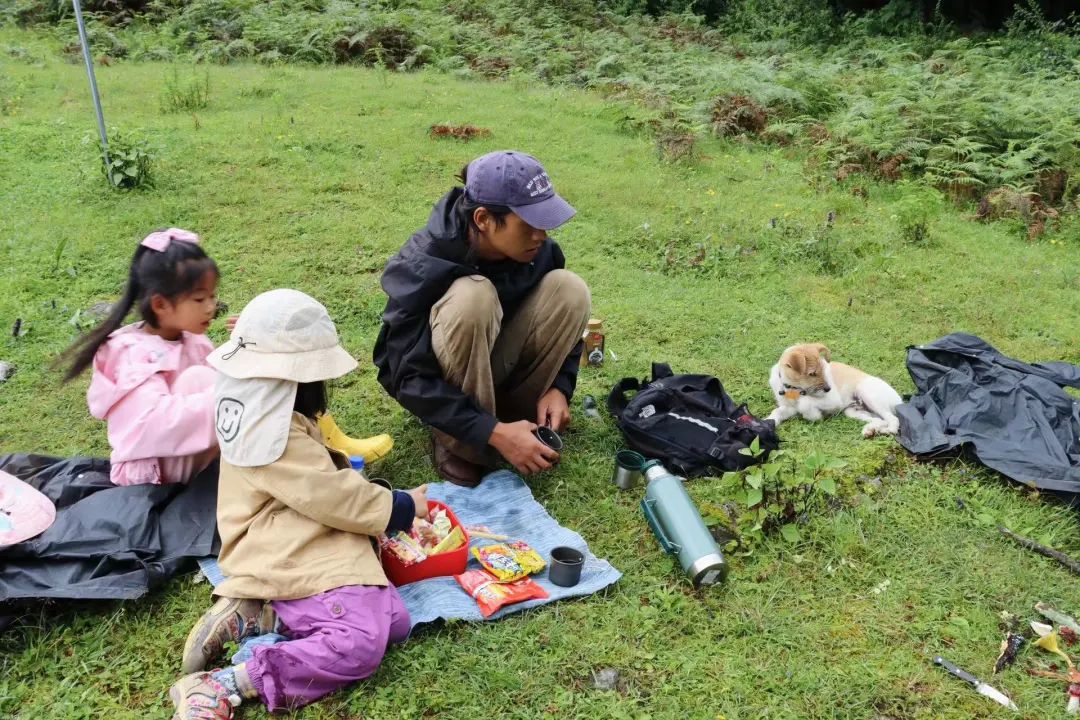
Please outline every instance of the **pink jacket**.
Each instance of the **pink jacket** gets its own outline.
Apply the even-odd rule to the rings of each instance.
[[[115,331],[95,354],[92,379],[87,394],[88,407],[92,416],[106,421],[111,453],[111,478],[114,484],[125,485],[163,482],[159,458],[186,456],[203,452],[216,444],[213,422],[213,386],[201,392],[182,394],[173,392],[173,385],[184,370],[196,366],[207,366],[206,358],[214,348],[207,337],[184,332],[179,340],[169,341],[141,330],[142,323],[135,323]]]

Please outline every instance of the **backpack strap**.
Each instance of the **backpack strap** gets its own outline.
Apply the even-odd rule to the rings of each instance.
[[[635,378],[631,377],[629,378],[624,378],[615,385],[610,392],[607,399],[607,406],[609,411],[617,420],[620,419],[630,400],[626,396],[627,391],[634,391],[635,393],[641,389],[641,382]]]
[[[672,377],[674,373],[671,368],[667,363],[657,362],[652,362],[652,381],[654,382],[661,379]]]

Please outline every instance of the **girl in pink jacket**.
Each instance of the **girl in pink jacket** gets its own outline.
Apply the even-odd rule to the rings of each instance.
[[[146,236],[134,253],[124,294],[98,328],[78,340],[62,357],[75,359],[64,380],[69,382],[92,364],[94,373],[86,396],[92,416],[106,421],[111,452],[111,481],[118,485],[153,484],[187,482],[219,455],[212,410],[215,373],[205,362],[213,347],[205,333],[217,310],[218,269],[214,263],[199,246],[197,234],[172,227]],[[142,321],[120,327],[132,308],[137,306]]]

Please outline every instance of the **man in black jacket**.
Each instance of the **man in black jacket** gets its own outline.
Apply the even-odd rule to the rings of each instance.
[[[562,250],[546,233],[568,221],[576,211],[554,191],[547,173],[535,158],[520,152],[499,150],[472,161],[460,176],[464,186],[451,189],[435,206],[425,227],[418,231],[387,264],[381,283],[389,298],[373,356],[380,382],[404,407],[433,428],[435,466],[444,480],[474,487],[496,460],[495,451],[525,475],[550,468],[560,457],[532,434],[539,423],[560,432],[570,420],[569,403],[574,391],[584,331],[590,312],[590,294],[581,278],[566,270]]]

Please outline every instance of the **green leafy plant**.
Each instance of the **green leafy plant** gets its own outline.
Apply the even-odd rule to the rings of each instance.
[[[943,197],[937,190],[905,181],[903,184],[904,188],[901,198],[893,207],[892,218],[896,220],[903,242],[915,245],[925,245],[931,240],[930,226],[932,219],[940,213],[944,205]]]
[[[832,222],[828,220],[819,226],[807,227],[803,224],[773,218],[763,236],[763,245],[767,247],[780,265],[789,265],[807,269],[818,274],[830,276],[840,275],[849,270],[856,259],[848,242],[843,242],[836,232]]]
[[[733,498],[737,509],[729,515],[730,529],[735,536],[727,548],[748,555],[770,535],[777,533],[786,541],[794,543],[802,539],[800,528],[821,508],[826,497],[837,494],[837,483],[833,473],[846,466],[847,462],[815,451],[798,461],[788,451],[778,450],[771,453],[767,460],[739,472],[725,472],[722,482]],[[756,438],[749,448],[741,449],[740,453],[759,459],[764,454]]]
[[[114,188],[127,190],[152,185],[153,179],[153,166],[155,157],[150,148],[148,140],[144,138],[130,137],[119,132],[114,129],[111,136],[108,150],[109,160],[108,164],[102,163],[103,171],[108,181]]]
[[[1036,0],[1018,2],[1004,32],[966,37],[949,23],[964,13],[912,0],[895,0],[869,12],[850,0],[565,0],[549,3],[485,3],[475,0],[356,3],[311,1],[193,0],[187,3],[104,0],[88,4],[91,41],[96,53],[142,61],[186,57],[223,64],[242,57],[269,64],[289,62],[359,64],[377,67],[385,86],[396,73],[430,65],[455,74],[590,88],[619,103],[612,120],[628,131],[648,133],[661,160],[694,163],[702,157],[701,138],[708,134],[743,142],[764,141],[783,146],[808,146],[831,160],[837,181],[855,174],[891,182],[906,178],[941,190],[960,202],[978,202],[1002,185],[1036,193],[1046,206],[1074,214],[1080,167],[1080,115],[1063,110],[1080,104],[1080,22],[1044,14]],[[166,112],[191,112],[205,106],[209,92],[205,75],[183,81],[174,74],[165,84],[161,107]],[[51,0],[19,0],[8,16],[27,24],[55,23],[61,38],[74,35],[69,8]],[[0,92],[0,115],[18,108],[18,94]],[[63,51],[77,56],[79,44],[68,42]],[[918,221],[909,229],[917,238],[924,228]],[[829,240],[818,236],[817,246],[828,249]]]
[[[651,124],[655,137],[655,142],[658,158],[667,162],[692,162],[698,158],[697,138],[701,132],[701,126],[693,122],[686,112],[688,108],[677,106],[667,110]]]
[[[172,73],[166,77],[160,98],[160,106],[163,113],[191,112],[205,108],[209,102],[209,73],[205,72],[200,76],[196,76],[181,80],[178,71],[174,69]]]

